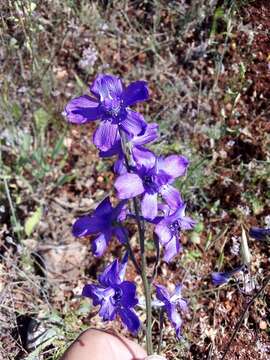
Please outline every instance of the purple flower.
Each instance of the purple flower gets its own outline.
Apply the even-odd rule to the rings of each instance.
[[[76,124],[82,124],[96,120],[101,119],[101,123],[93,135],[93,142],[100,150],[105,151],[109,150],[120,138],[119,133],[120,129],[124,130],[130,136],[143,134],[146,128],[146,123],[144,119],[140,114],[129,109],[129,106],[136,104],[138,102],[147,100],[149,97],[147,83],[143,81],[136,81],[125,87],[120,78],[110,75],[101,74],[97,76],[90,90],[94,97],[86,95],[71,100],[67,105],[65,109],[64,114],[67,118],[69,122]]]
[[[100,305],[99,316],[105,321],[111,321],[115,319],[118,314],[122,321],[132,333],[138,332],[140,325],[140,321],[133,309],[138,302],[136,295],[136,285],[129,281],[124,281],[125,272],[127,264],[127,253],[126,255],[120,264],[116,259],[109,266],[105,268],[104,272],[98,277],[99,285],[95,285],[91,284],[85,285],[82,292],[82,296],[92,298],[94,306]]]
[[[149,150],[143,148],[142,146],[151,142],[157,139],[158,135],[158,124],[152,123],[147,125],[146,129],[144,134],[139,136],[127,137],[127,143],[130,149],[133,161],[139,158],[145,157],[145,154],[149,156]],[[125,163],[124,154],[121,143],[121,140],[119,139],[112,148],[107,151],[100,151],[99,155],[102,157],[110,157],[115,155],[119,156],[114,166],[115,173],[120,174],[126,173],[127,171]]]
[[[249,232],[249,236],[258,240],[268,240],[266,239],[270,237],[270,228],[264,228],[252,227]]]
[[[77,219],[73,225],[72,232],[75,237],[80,237],[87,236],[91,234],[100,234],[92,243],[92,251],[95,256],[101,256],[105,251],[112,236],[115,235],[121,243],[126,243],[127,239],[127,232],[125,228],[121,225],[120,221],[124,220],[126,215],[125,212],[125,207],[126,201],[121,201],[114,209],[110,202],[109,197],[106,197],[98,206],[95,211],[91,214],[83,216]]]
[[[177,285],[174,292],[170,295],[166,288],[164,286],[156,284],[156,295],[157,299],[161,302],[161,304],[166,312],[169,319],[174,327],[175,328],[177,337],[180,338],[180,333],[182,322],[182,320],[178,311],[178,310],[183,311],[187,311],[187,303],[182,297],[181,293],[182,287],[181,285]]]
[[[240,266],[230,271],[224,272],[213,272],[211,275],[212,279],[212,283],[217,286],[222,285],[228,282],[233,276],[235,274],[241,271],[241,269],[242,271],[244,266]]]
[[[191,230],[195,224],[195,221],[189,217],[185,216],[185,210],[186,206],[183,202],[174,212],[170,213],[168,211],[168,207],[165,207],[165,211],[167,214],[167,216],[164,216],[158,223],[155,228],[155,232],[158,236],[160,243],[165,247],[164,260],[167,262],[171,261],[173,257],[179,253],[181,249],[180,238],[180,230]]]
[[[118,197],[121,199],[128,199],[142,194],[141,208],[143,217],[147,219],[153,219],[157,216],[158,210],[158,194],[160,194],[171,208],[177,208],[182,202],[179,192],[170,184],[178,177],[185,175],[188,164],[188,160],[183,156],[172,155],[165,158],[157,157],[150,151],[146,149],[140,149],[140,154],[133,153],[137,166],[132,169],[134,173],[128,173],[120,175],[116,180],[115,187],[118,193]]]

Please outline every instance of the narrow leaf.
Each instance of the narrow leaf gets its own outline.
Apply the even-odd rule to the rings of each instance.
[[[30,236],[40,221],[42,216],[42,207],[38,207],[35,212],[29,217],[27,219],[24,226],[25,232],[27,236]]]
[[[248,244],[246,233],[243,226],[242,227],[242,231],[241,246],[241,250],[242,260],[245,265],[249,265],[251,261],[251,256]]]

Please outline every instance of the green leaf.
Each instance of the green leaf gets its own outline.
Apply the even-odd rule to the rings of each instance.
[[[33,10],[35,10],[37,6],[36,3],[32,2],[30,2],[30,6],[28,7],[31,9],[29,9],[31,13],[35,11]]]
[[[27,236],[30,236],[40,221],[42,217],[42,207],[40,207],[36,209],[36,210],[30,217],[26,219],[25,226],[24,225],[25,232]]]
[[[16,121],[20,120],[20,119],[22,115],[22,111],[20,105],[16,102],[12,104],[12,106],[11,111],[12,115]]]
[[[64,136],[62,136],[56,143],[55,147],[53,149],[52,154],[51,156],[54,161],[57,157],[65,147],[64,146]]]
[[[82,301],[79,308],[77,309],[76,314],[78,316],[80,315],[85,316],[90,313],[91,307],[91,305],[89,301]]]
[[[186,258],[193,261],[194,260],[200,259],[201,257],[201,253],[197,250],[192,250],[194,251],[189,251],[186,256],[188,257]]]
[[[190,236],[191,240],[194,244],[200,244],[200,237],[199,233],[198,233],[194,231],[193,231]]]
[[[198,222],[195,226],[193,231],[197,233],[201,233],[204,229],[204,224],[202,222]]]
[[[57,324],[62,325],[60,324],[64,325],[64,321],[63,319],[57,311],[53,309],[48,315],[47,318],[50,323]]]
[[[74,72],[76,82],[78,87],[82,89],[86,89],[87,87],[87,86],[79,76],[75,73]]]
[[[58,179],[56,183],[56,187],[58,186],[62,186],[67,183],[71,182],[72,180],[76,178],[76,174],[70,174],[72,175],[65,174],[59,177],[61,178]]]
[[[46,128],[51,117],[43,108],[40,108],[34,112],[34,117],[35,123],[37,130],[43,130]]]
[[[225,15],[223,9],[220,7],[218,7],[215,11],[213,18],[212,27],[211,25],[210,37],[212,37],[216,35],[217,33],[218,21],[221,19],[225,21]]]

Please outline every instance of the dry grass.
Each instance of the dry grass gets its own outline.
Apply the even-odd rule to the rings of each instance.
[[[80,0],[46,1],[14,0],[1,5],[0,52],[1,73],[0,122],[0,177],[0,219],[3,226],[0,231],[0,276],[1,340],[0,353],[4,359],[57,359],[77,333],[88,326],[102,326],[94,308],[78,296],[84,283],[94,279],[105,263],[121,253],[120,247],[114,245],[102,260],[94,259],[89,252],[88,240],[75,241],[69,232],[74,217],[91,210],[108,193],[113,194],[111,161],[101,162],[90,139],[94,126],[67,127],[60,113],[69,99],[85,91],[97,73],[108,72],[122,76],[127,82],[139,79],[148,80],[152,100],[140,108],[148,121],[157,121],[160,126],[160,141],[152,147],[159,153],[181,152],[191,159],[189,177],[178,185],[188,203],[189,213],[199,220],[199,225],[193,233],[183,237],[184,253],[170,266],[161,263],[158,276],[170,284],[183,280],[190,303],[190,312],[185,319],[184,340],[177,344],[168,323],[164,334],[163,349],[169,359],[219,359],[222,352],[249,296],[243,295],[237,287],[229,286],[217,291],[210,283],[209,274],[216,268],[231,268],[241,260],[230,252],[233,244],[239,242],[242,224],[247,228],[253,225],[263,226],[269,211],[269,145],[267,118],[269,114],[269,80],[267,76],[269,45],[267,38],[269,7],[265,1],[247,3],[228,1],[222,7],[215,1],[194,0],[190,1],[112,1],[104,2]],[[262,295],[252,306],[232,348],[230,359],[267,359],[270,349],[268,341],[267,300]],[[250,241],[252,256],[251,274],[261,284],[269,267],[269,248],[264,244]],[[27,230],[24,226],[30,218],[34,226]],[[158,338],[158,321],[152,328]],[[128,276],[134,279],[134,272],[129,270]],[[153,248],[149,243],[148,249],[150,256]],[[124,332],[118,322],[116,326]],[[32,341],[38,334],[39,340]]]

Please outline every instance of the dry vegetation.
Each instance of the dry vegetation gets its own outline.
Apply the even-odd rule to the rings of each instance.
[[[94,259],[89,250],[89,239],[75,240],[69,231],[75,217],[91,210],[108,192],[113,196],[111,161],[100,161],[90,139],[94,125],[79,127],[67,126],[61,114],[67,101],[86,90],[97,73],[106,72],[122,76],[127,82],[139,79],[148,80],[152,99],[141,108],[148,121],[158,121],[162,139],[153,147],[160,153],[180,152],[192,160],[188,177],[178,185],[188,203],[188,212],[199,221],[196,230],[183,236],[184,252],[169,266],[163,263],[158,270],[160,280],[172,285],[177,280],[183,282],[190,309],[185,321],[182,341],[177,344],[173,331],[166,325],[163,340],[163,353],[170,359],[220,359],[245,306],[269,274],[269,243],[248,239],[252,260],[250,274],[256,287],[248,293],[234,283],[217,289],[211,284],[210,273],[217,269],[231,269],[242,261],[238,250],[241,240],[241,224],[247,230],[252,226],[270,226],[269,198],[270,158],[269,148],[270,82],[270,1],[147,0],[89,1],[85,0],[4,1],[0,6],[1,15],[0,74],[1,93],[0,100],[0,222],[0,326],[1,330],[0,359],[57,359],[79,332],[89,326],[103,326],[89,302],[79,297],[83,284],[93,280],[106,263],[123,250],[114,242],[104,259]],[[270,353],[269,330],[269,287],[266,287],[250,307],[230,349],[227,359],[268,359]],[[148,241],[149,265],[153,266],[153,245]],[[158,340],[158,316],[153,328],[156,345]],[[134,271],[129,268],[128,276],[134,280]],[[135,228],[130,225],[130,234],[135,234]],[[126,333],[117,322],[118,329]],[[140,333],[139,340],[144,341]]]

